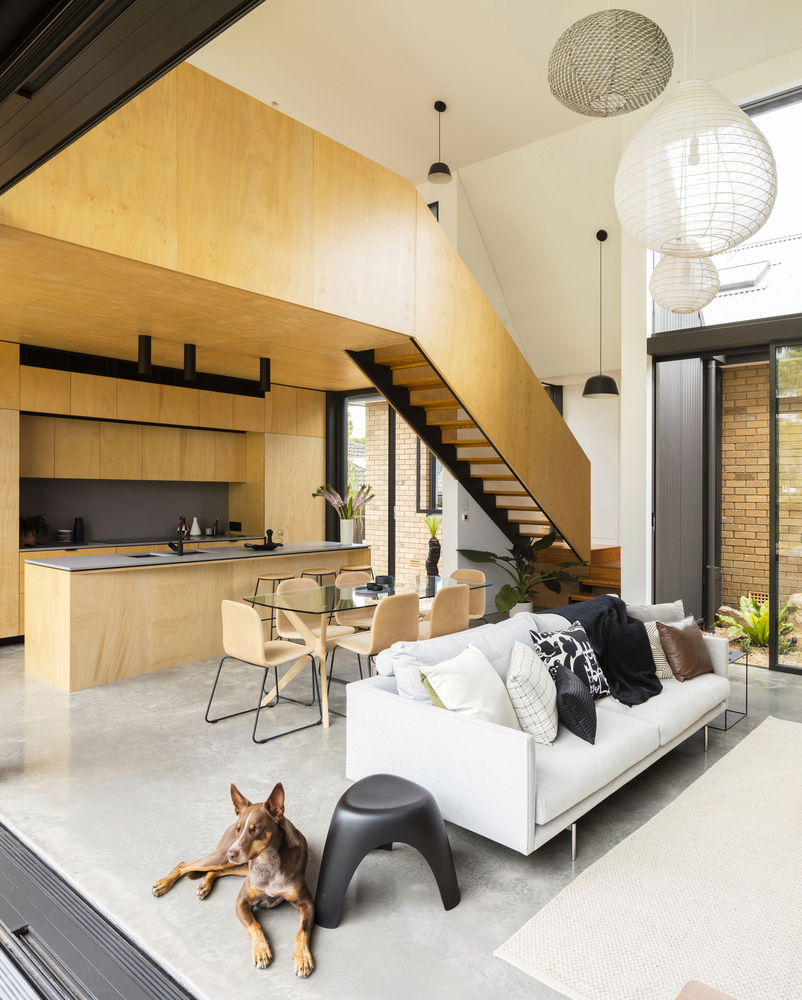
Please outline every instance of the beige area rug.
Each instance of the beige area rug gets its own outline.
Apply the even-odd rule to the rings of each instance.
[[[800,1000],[802,996],[802,724],[769,718],[655,817],[584,872],[494,953],[572,1000],[674,1000],[689,980],[699,980],[739,1000]]]

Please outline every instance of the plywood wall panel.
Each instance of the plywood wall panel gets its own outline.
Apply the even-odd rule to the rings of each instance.
[[[215,481],[215,432],[211,431],[188,429],[181,429],[181,481],[201,481],[210,482]]]
[[[231,394],[211,391],[199,391],[198,395],[199,405],[199,411],[198,422],[199,426],[221,429],[233,429],[233,398]]]
[[[98,479],[100,474],[99,458],[100,450],[100,425],[98,421],[55,418],[55,478],[80,479]]]
[[[234,395],[233,400],[233,428],[236,430],[258,432],[263,432],[265,427],[265,403],[263,397],[253,397]]]
[[[265,485],[264,470],[265,452],[264,433],[249,432],[245,434],[246,446],[246,478],[244,482],[229,482],[229,520],[241,521],[243,533],[248,534],[262,534],[265,529]]]
[[[193,426],[197,426],[199,422],[199,390],[188,388],[162,385],[159,386],[160,400],[159,419],[161,423]]]
[[[265,396],[265,431],[271,433],[295,435],[297,427],[297,417],[296,413],[297,397],[297,388],[290,386],[273,384],[272,388]]]
[[[245,435],[219,431],[214,433],[215,445],[215,480],[219,482],[241,482],[247,480],[247,451]]]
[[[19,473],[22,478],[55,478],[55,417],[20,414],[20,450]]]
[[[179,107],[178,178],[179,269],[205,278],[309,306],[313,305],[312,203],[313,199],[313,133],[310,128],[185,63],[176,72]]]
[[[72,372],[70,376],[70,413],[75,416],[95,417],[112,421],[117,415],[117,406],[116,402],[117,392],[116,379],[105,377]]]
[[[159,423],[159,386],[155,384],[124,379],[116,379],[117,404],[117,419],[126,420]]]
[[[0,599],[0,637],[20,635],[19,610],[19,449],[20,445],[19,412],[13,409],[0,409],[0,509]]]
[[[101,479],[130,480],[141,480],[143,476],[143,425],[109,422],[101,422],[100,427],[99,469]]]
[[[296,390],[296,431],[299,435],[321,437],[326,437],[326,397],[325,393],[312,390],[300,389]]]
[[[318,541],[325,538],[325,501],[312,497],[312,493],[325,481],[325,438],[280,434],[265,434],[265,525],[274,530],[284,528],[286,542]]]
[[[69,372],[28,366],[20,366],[20,410],[61,414],[68,414],[70,410],[71,381]]]
[[[0,342],[0,408],[19,409],[19,345],[15,343]]]

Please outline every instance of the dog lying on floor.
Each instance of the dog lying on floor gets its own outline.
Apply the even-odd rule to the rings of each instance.
[[[309,939],[314,916],[314,903],[304,878],[309,854],[306,838],[284,815],[285,794],[282,784],[278,782],[264,803],[253,804],[242,795],[232,782],[231,795],[237,819],[224,833],[214,852],[199,861],[177,865],[170,874],[155,883],[151,891],[155,897],[163,896],[184,874],[190,879],[203,879],[196,892],[201,900],[208,895],[216,879],[224,875],[242,875],[246,878],[236,902],[236,914],[250,936],[254,965],[260,969],[267,968],[273,958],[261,926],[253,914],[254,908],[272,908],[287,899],[300,913],[300,926],[296,939],[294,953],[295,974],[302,979],[308,977],[315,967],[309,947]]]

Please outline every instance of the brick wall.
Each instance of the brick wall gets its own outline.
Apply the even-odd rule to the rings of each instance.
[[[721,557],[723,602],[737,608],[740,596],[753,592],[769,592],[769,524],[770,508],[769,457],[770,381],[768,364],[727,369],[723,370],[722,455],[722,550]]]
[[[396,538],[396,576],[401,579],[425,575],[425,562],[428,552],[429,531],[423,520],[426,515],[417,512],[416,466],[417,462],[417,436],[400,417],[396,419],[396,499],[395,516]],[[377,498],[368,504],[365,525],[365,536],[371,547],[374,573],[386,573],[388,564],[387,537],[388,462],[387,443],[389,405],[382,402],[366,403],[366,480],[373,488]],[[427,485],[425,477],[428,464],[423,457],[424,475],[421,485],[421,493],[425,503]],[[426,448],[422,444],[422,456],[427,454]]]

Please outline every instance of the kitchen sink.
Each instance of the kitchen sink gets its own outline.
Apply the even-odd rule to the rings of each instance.
[[[164,552],[134,553],[126,554],[128,558],[166,558],[179,555],[171,550]],[[188,550],[183,553],[183,557],[205,554],[209,554],[209,550]]]

